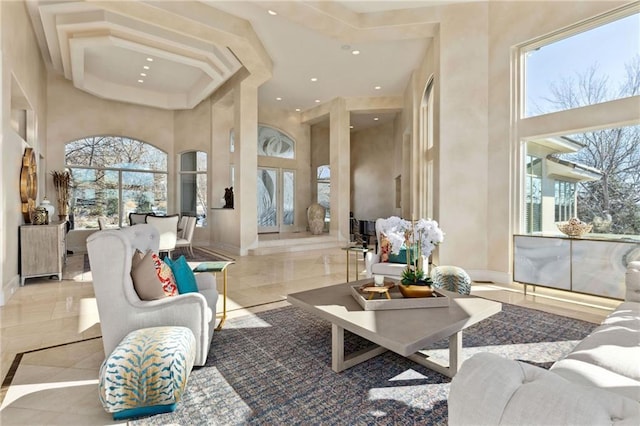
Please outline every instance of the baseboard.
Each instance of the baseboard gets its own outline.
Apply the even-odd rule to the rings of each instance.
[[[466,270],[466,271],[474,282],[490,282],[502,284],[508,284],[512,283],[511,274],[504,272],[484,270]]]
[[[4,306],[6,302],[8,302],[11,298],[20,285],[20,275],[15,275],[15,276],[4,285],[3,284],[2,292],[0,292],[0,306]]]

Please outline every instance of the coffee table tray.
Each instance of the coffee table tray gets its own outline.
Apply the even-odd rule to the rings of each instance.
[[[383,296],[380,298],[368,299],[370,293],[364,293],[359,290],[362,284],[350,286],[351,293],[354,298],[365,311],[378,310],[406,309],[415,308],[445,307],[449,306],[450,298],[442,292],[435,290],[432,297],[414,298],[406,298],[401,294],[396,286],[391,288],[388,293],[391,299],[388,299]]]

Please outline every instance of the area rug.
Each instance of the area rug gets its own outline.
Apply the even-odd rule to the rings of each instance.
[[[447,401],[450,379],[391,352],[386,353],[339,373],[331,371],[331,324],[295,307],[287,307],[228,320],[223,329],[215,334],[206,366],[192,370],[187,388],[175,412],[138,419],[133,424],[170,425],[292,425],[398,425],[402,424],[439,425],[447,423]],[[463,358],[476,352],[487,351],[532,363],[548,368],[553,362],[565,356],[575,345],[595,328],[594,324],[503,303],[502,312],[466,330],[463,334]],[[365,346],[369,342],[347,332],[345,338],[348,352]],[[434,356],[446,356],[447,340],[432,345]]]
[[[182,255],[184,255],[188,262],[222,261],[233,261],[234,259],[216,251],[203,247],[193,247],[193,256],[186,250],[177,249],[172,254],[172,259],[176,259]],[[90,264],[88,255],[84,254],[83,272],[90,272]]]

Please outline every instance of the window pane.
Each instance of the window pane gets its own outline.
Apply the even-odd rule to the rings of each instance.
[[[200,173],[196,175],[197,177],[197,202],[196,206],[197,226],[207,226],[207,214],[208,210],[207,193],[208,193],[207,186],[207,177],[206,173]]]
[[[638,71],[640,67],[640,14],[636,13],[626,17],[537,48],[525,49],[525,95],[524,116],[529,117],[623,98],[638,94]]]
[[[283,225],[293,225],[295,214],[294,207],[295,185],[295,177],[294,172],[290,171],[283,171]]]
[[[257,205],[258,215],[258,226],[267,227],[277,226],[277,191],[276,170],[260,169],[258,172],[257,193],[258,201]]]
[[[73,213],[73,222],[74,228],[98,228],[98,217],[104,216],[110,224],[118,224],[119,211],[118,194],[118,171],[71,168],[73,182],[71,200],[71,210]]]
[[[181,174],[180,178],[181,204],[180,215],[196,216],[196,211],[197,201],[196,197],[197,189],[197,174]]]
[[[65,144],[65,160],[67,165],[89,166],[143,170],[167,171],[167,154],[151,145],[141,141],[119,136],[92,136]]]
[[[577,170],[587,178],[577,184],[577,215],[583,222],[593,222],[593,233],[640,235],[640,126],[627,126],[571,135],[567,137],[579,142],[583,147],[573,153],[560,154],[558,158],[577,164]]]
[[[197,167],[196,162],[197,164],[196,157],[197,153],[194,151],[190,152],[182,153],[180,157],[181,159],[181,165],[180,167],[181,171],[196,171]]]
[[[278,130],[267,126],[258,126],[258,156],[265,156],[294,159],[294,141],[286,135]]]
[[[143,213],[148,212],[152,212],[160,214],[167,214],[166,185],[166,174],[160,174],[141,172],[122,172],[123,204],[123,209],[126,218],[130,212],[138,212]]]

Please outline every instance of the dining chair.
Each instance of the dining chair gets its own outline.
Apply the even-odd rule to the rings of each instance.
[[[177,241],[177,235],[179,216],[180,215],[158,216],[146,215],[146,223],[154,226],[159,231],[159,247],[158,252],[163,254],[165,251],[170,259],[172,251],[175,250]]]
[[[182,231],[182,236],[178,238],[176,244],[176,248],[187,248],[191,257],[194,256],[192,248],[192,241],[196,225],[197,219],[196,217],[183,216],[183,218],[186,218],[184,227]]]

